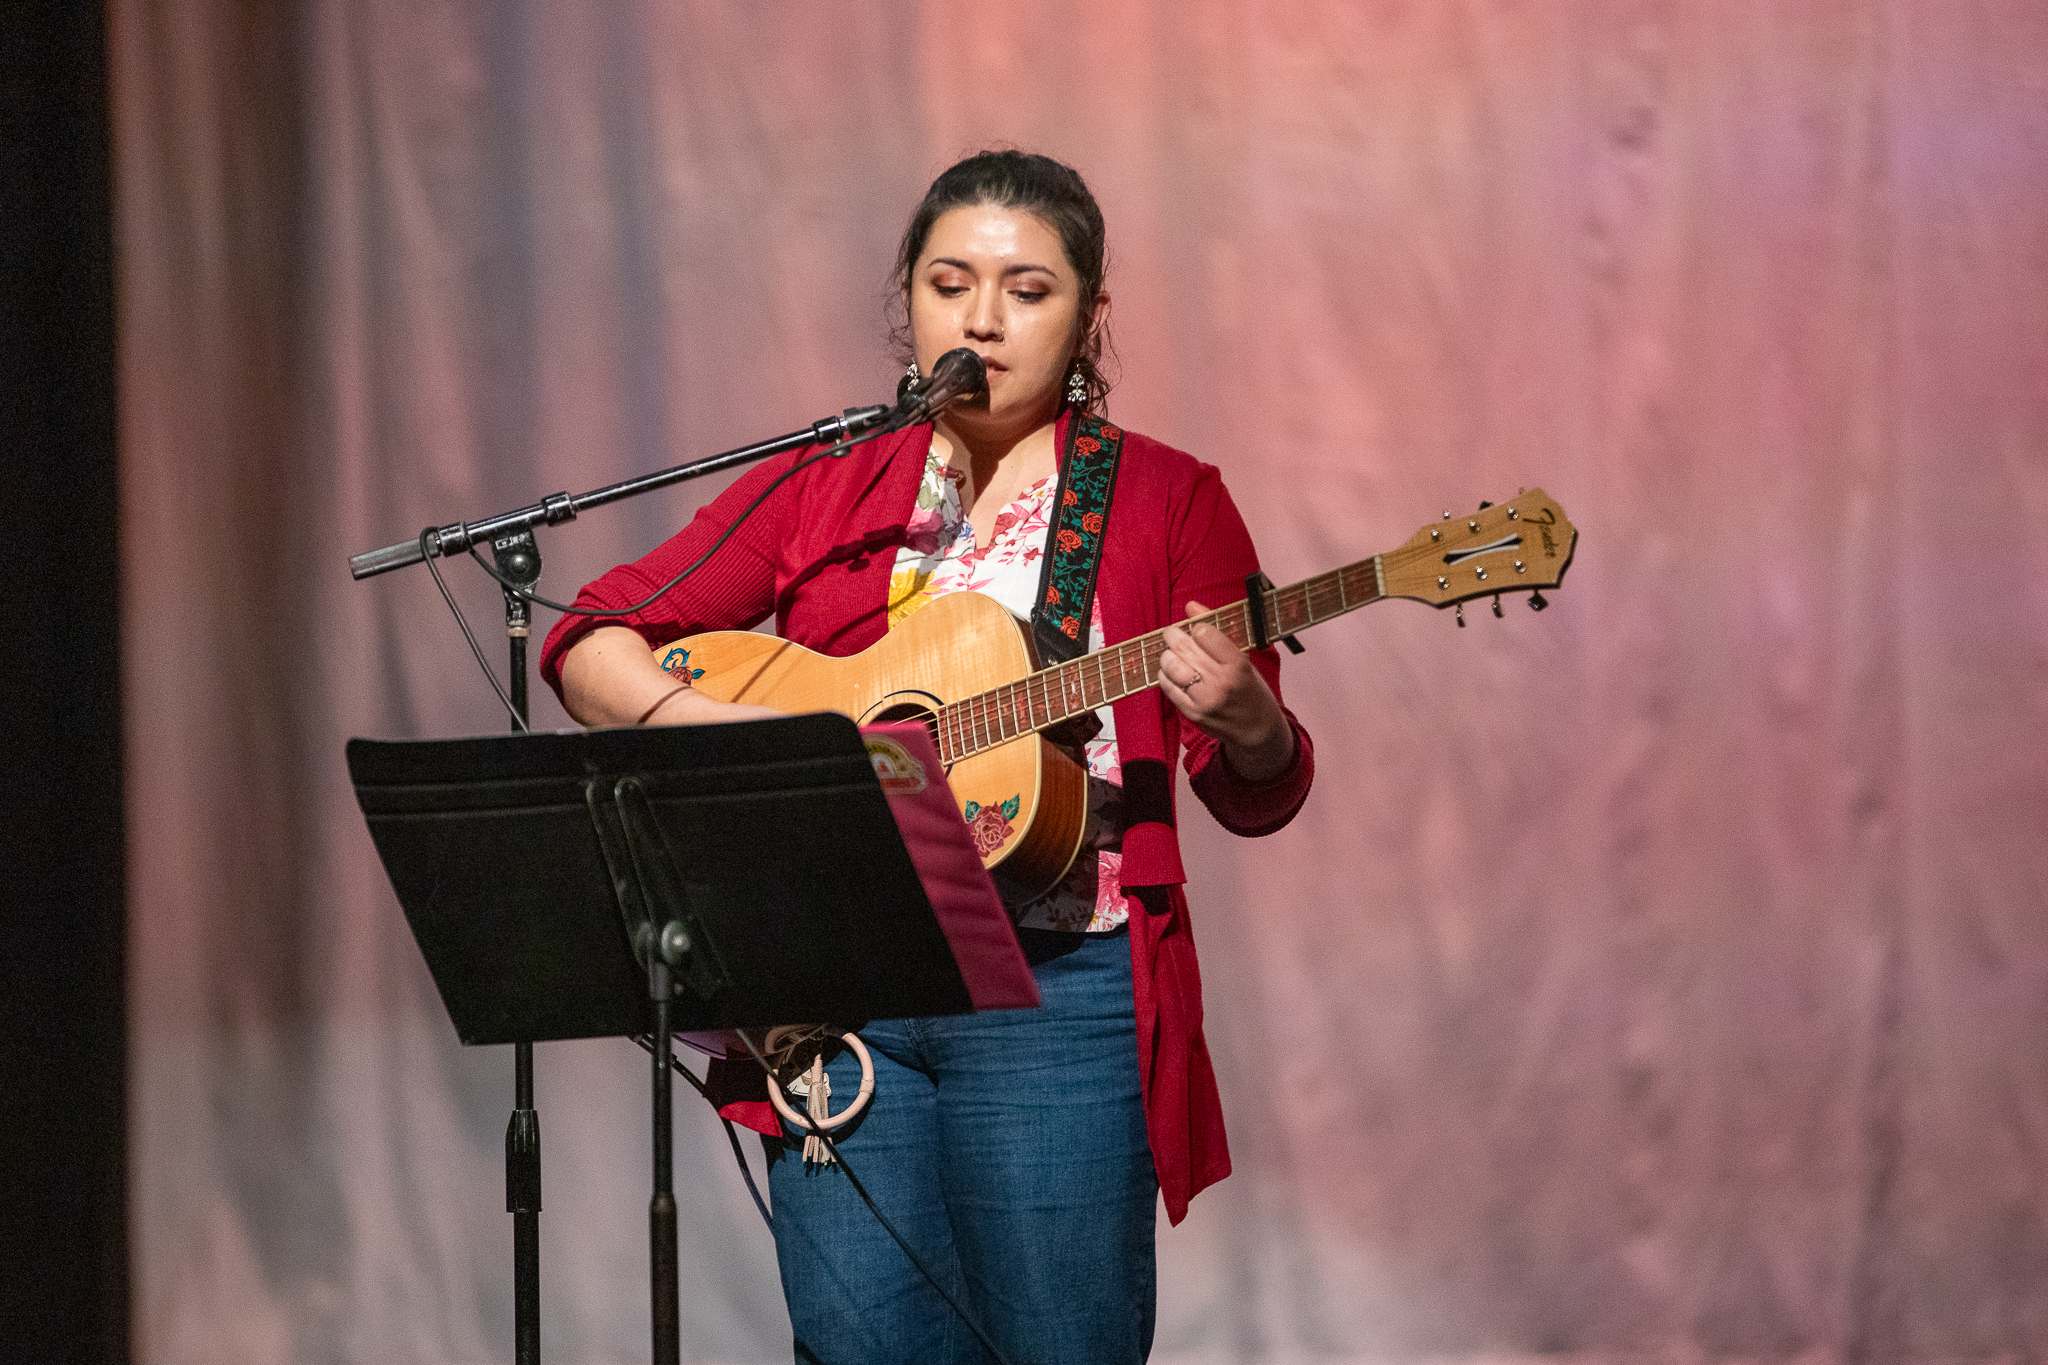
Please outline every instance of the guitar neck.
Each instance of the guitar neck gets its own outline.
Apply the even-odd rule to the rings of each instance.
[[[1161,629],[942,707],[935,716],[941,758],[948,765],[1027,734],[1035,733],[1156,685],[1166,643]],[[1264,612],[1267,640],[1275,640],[1369,604],[1385,595],[1380,555],[1223,607],[1193,620],[1214,625],[1241,650],[1252,648],[1251,610]]]

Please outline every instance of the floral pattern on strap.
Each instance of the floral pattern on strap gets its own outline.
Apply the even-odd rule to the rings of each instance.
[[[1104,509],[1108,507],[1123,433],[1096,417],[1076,416],[1065,462],[1063,490],[1052,539],[1057,551],[1045,573],[1044,605],[1049,608],[1065,603],[1090,602],[1105,526]],[[1048,612],[1058,631],[1072,641],[1080,641],[1080,621],[1072,612],[1056,616]]]

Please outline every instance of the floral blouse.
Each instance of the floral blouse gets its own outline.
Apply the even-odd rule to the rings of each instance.
[[[1019,617],[1028,619],[1038,591],[1056,480],[1045,478],[999,511],[988,547],[978,549],[960,494],[965,475],[947,467],[935,449],[927,462],[904,546],[899,551],[890,582],[888,616],[890,628],[933,598],[949,592],[974,591],[992,598]],[[1039,897],[1009,910],[1017,925],[1051,930],[1105,932],[1122,926],[1129,914],[1121,888],[1121,775],[1112,711],[1106,707],[1095,713],[1103,728],[1086,743],[1088,803],[1082,850],[1062,881]],[[1089,649],[1104,647],[1099,605],[1091,609]]]

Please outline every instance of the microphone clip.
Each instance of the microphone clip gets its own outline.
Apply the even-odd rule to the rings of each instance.
[[[986,368],[981,356],[970,348],[960,347],[946,353],[935,363],[929,376],[917,381],[906,380],[899,385],[899,399],[889,419],[888,430],[897,431],[933,419],[951,403],[987,392]]]

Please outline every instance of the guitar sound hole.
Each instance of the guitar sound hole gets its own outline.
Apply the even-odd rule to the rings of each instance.
[[[928,707],[908,702],[896,704],[864,718],[867,723],[919,723],[924,726],[932,740],[935,751],[943,752],[939,742],[935,712]]]

